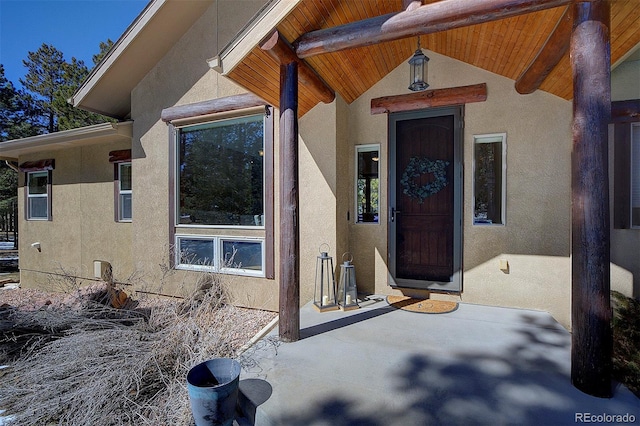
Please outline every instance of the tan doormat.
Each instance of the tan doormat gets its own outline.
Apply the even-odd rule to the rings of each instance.
[[[405,296],[388,296],[387,301],[389,305],[396,308],[413,312],[438,314],[441,313],[446,313],[454,311],[458,308],[458,302],[443,301],[427,299],[418,299]]]

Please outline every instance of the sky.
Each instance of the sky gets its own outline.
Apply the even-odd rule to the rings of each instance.
[[[24,77],[26,70],[22,62],[30,51],[35,51],[44,43],[52,45],[64,54],[64,58],[69,62],[73,56],[83,61],[90,70],[93,66],[92,55],[99,53],[99,43],[108,39],[116,42],[122,34],[145,7],[149,0],[0,0],[0,63],[4,65],[6,78],[19,88],[19,79]]]

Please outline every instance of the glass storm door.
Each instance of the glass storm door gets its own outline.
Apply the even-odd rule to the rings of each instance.
[[[395,114],[390,115],[389,202],[389,263],[392,285],[399,287],[421,288],[434,290],[461,291],[461,265],[462,167],[460,142],[462,122],[460,108],[446,108]]]

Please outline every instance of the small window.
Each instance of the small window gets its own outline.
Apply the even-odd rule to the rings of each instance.
[[[631,228],[640,228],[640,123],[632,123],[631,128],[631,209],[630,213],[631,217]]]
[[[474,136],[473,183],[473,225],[505,225],[506,183],[506,134],[498,134],[482,135]]]
[[[356,180],[355,184],[356,192],[356,223],[379,223],[379,187],[380,183],[379,174],[379,145],[362,145],[356,147]]]
[[[214,268],[215,244],[215,239],[194,238],[178,237],[177,240],[178,241],[177,260],[178,265],[183,266],[187,266],[198,267],[202,269]]]
[[[252,240],[225,240],[221,240],[223,261],[220,269],[227,270],[234,270],[248,272],[261,272],[263,268],[262,250],[262,241]]]
[[[50,184],[51,180],[50,171],[36,171],[27,173],[27,220],[50,220]]]
[[[130,162],[116,163],[117,171],[117,186],[118,190],[117,199],[117,203],[118,221],[128,222],[132,220],[132,167]]]
[[[218,237],[214,236],[176,236],[176,260],[178,268],[244,275],[264,276],[264,243],[263,239]]]

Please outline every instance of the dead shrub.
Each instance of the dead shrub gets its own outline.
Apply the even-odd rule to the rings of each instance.
[[[115,425],[191,425],[191,417],[185,378],[189,369],[197,363],[216,357],[235,357],[241,346],[276,315],[268,312],[243,310],[229,305],[219,276],[203,273],[195,288],[184,299],[150,303],[125,309],[114,309],[103,303],[85,297],[82,302],[29,311],[8,307],[0,308],[0,320],[4,337],[0,338],[0,361],[11,362],[0,382],[0,407],[13,416],[8,424],[30,425],[41,424],[85,425],[92,424]]]

